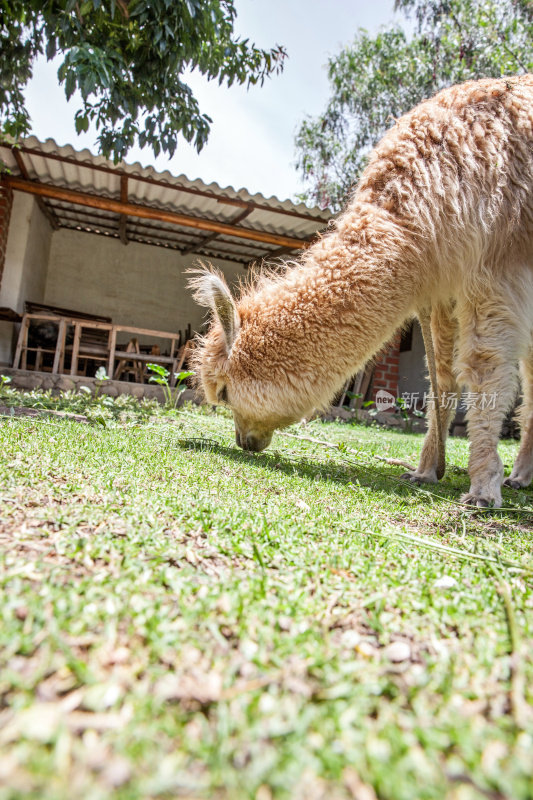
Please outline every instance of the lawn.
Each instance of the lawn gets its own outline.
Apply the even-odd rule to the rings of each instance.
[[[265,454],[247,454],[235,448],[232,422],[226,411],[187,409],[166,414],[110,400],[84,422],[58,416],[26,417],[4,415],[1,420],[0,585],[2,608],[0,680],[0,799],[194,798],[275,800],[456,800],[533,798],[533,498],[529,491],[504,490],[504,510],[476,512],[457,503],[466,487],[467,442],[456,438],[449,443],[447,475],[438,487],[420,488],[398,480],[404,468],[385,459],[416,461],[423,437],[356,425],[315,422],[276,435]],[[508,472],[518,444],[501,442],[501,454]],[[37,402],[10,394],[8,405]]]

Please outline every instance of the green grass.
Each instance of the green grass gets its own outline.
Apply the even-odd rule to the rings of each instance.
[[[113,413],[112,402],[105,418],[86,425],[65,419],[2,418],[1,422],[0,587],[2,608],[0,682],[0,799],[197,798],[275,800],[396,800],[533,798],[533,623],[532,494],[504,490],[504,510],[476,513],[457,502],[468,486],[466,441],[450,441],[447,474],[438,487],[416,488],[397,479],[403,470],[373,457],[417,460],[423,437],[358,426],[314,422],[289,432],[321,442],[277,435],[265,454],[248,454],[236,449],[228,414],[191,410],[175,414]],[[517,443],[501,442],[501,456],[509,469]],[[439,586],[442,578],[453,579],[453,586]]]

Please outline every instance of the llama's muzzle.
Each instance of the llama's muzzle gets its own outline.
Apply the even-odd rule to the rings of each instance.
[[[273,434],[270,432],[265,435],[258,435],[253,432],[241,433],[237,427],[235,431],[236,442],[239,447],[246,451],[255,452],[259,452],[265,449],[270,443]]]

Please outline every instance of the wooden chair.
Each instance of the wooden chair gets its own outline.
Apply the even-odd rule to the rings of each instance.
[[[65,341],[66,333],[66,326],[60,318],[47,315],[41,316],[25,312],[22,318],[13,364],[13,368],[25,370],[29,368],[28,359],[28,353],[35,353],[35,358],[33,366],[33,370],[58,372],[63,363],[64,353],[64,346],[59,345]],[[42,323],[54,326],[57,331],[54,335],[55,341],[45,343],[37,338],[34,342],[30,340],[30,327],[33,323],[38,324]],[[43,357],[47,355],[53,356],[53,367],[43,365]]]
[[[109,360],[111,332],[109,326],[103,329],[94,327],[94,323],[82,320],[74,322],[74,340],[72,346],[65,348],[71,355],[71,364],[70,371],[71,375],[87,375],[87,369],[90,362],[95,362],[101,366],[107,366]]]
[[[135,381],[139,383],[144,383],[144,366],[142,361],[134,358],[134,354],[140,354],[140,349],[138,339],[134,337],[130,339],[126,348],[125,353],[131,353],[132,357],[128,359],[121,357],[113,374],[113,380],[124,380],[124,375],[128,376],[133,374]]]
[[[189,355],[193,344],[191,339],[181,347],[177,347],[179,337],[176,335],[169,337],[171,340],[170,355],[162,355],[158,345],[150,345],[150,353],[142,352],[140,346],[135,352],[135,358],[130,355],[131,351],[120,349],[114,350],[114,358],[119,360],[119,365],[121,361],[126,361],[134,362],[142,368],[142,382],[152,374],[147,368],[147,365],[152,362],[165,367],[170,372],[169,383],[172,388],[176,383],[175,373],[180,371]],[[140,330],[141,333],[148,334],[149,332]],[[142,347],[146,350],[146,345]]]

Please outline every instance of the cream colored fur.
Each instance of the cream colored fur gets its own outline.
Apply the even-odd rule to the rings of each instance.
[[[345,380],[371,358],[407,318],[429,305],[440,393],[457,390],[458,385],[487,397],[496,392],[495,408],[472,408],[468,414],[471,489],[464,499],[477,505],[500,505],[503,468],[496,450],[502,423],[515,398],[520,361],[524,381],[523,441],[511,478],[512,486],[527,486],[533,473],[533,76],[466,83],[443,91],[401,118],[376,147],[349,204],[324,236],[281,276],[264,278],[234,301],[227,290],[220,291],[221,277],[207,271],[193,279],[199,301],[214,309],[214,323],[198,350],[197,367],[208,402],[227,402],[234,412],[238,444],[256,451],[268,446],[274,430],[326,406]],[[436,421],[432,410],[418,470],[408,478],[421,481],[436,481]],[[450,417],[443,411],[442,436],[446,436]]]

